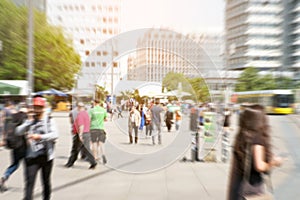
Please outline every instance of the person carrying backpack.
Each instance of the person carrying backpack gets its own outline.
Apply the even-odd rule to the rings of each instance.
[[[11,165],[8,167],[3,175],[0,180],[0,192],[4,192],[8,189],[5,185],[5,183],[12,174],[17,170],[19,166],[19,162],[26,156],[26,140],[24,136],[19,136],[15,134],[15,130],[17,126],[21,125],[25,120],[27,117],[27,111],[26,107],[21,107],[18,113],[11,114],[10,118],[6,118],[6,135],[5,140],[6,148],[11,149]]]

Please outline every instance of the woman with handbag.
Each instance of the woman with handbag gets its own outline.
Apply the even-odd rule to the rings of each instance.
[[[272,168],[276,166],[280,166],[282,163],[282,158],[272,156],[271,148],[268,119],[264,111],[264,107],[260,105],[251,105],[246,107],[244,111],[241,113],[239,123],[239,131],[236,137],[233,152],[233,156],[229,182],[229,187],[227,199],[232,200],[250,199],[254,197],[258,199],[270,199],[270,195],[267,194],[264,187],[266,183],[265,184],[264,174],[269,174]],[[271,189],[271,184],[269,184],[269,189]]]

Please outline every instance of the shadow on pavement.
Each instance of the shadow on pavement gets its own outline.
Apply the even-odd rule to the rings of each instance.
[[[116,170],[111,168],[91,175],[85,177],[74,181],[72,181],[68,183],[63,184],[63,185],[52,188],[52,192],[54,192],[62,190],[66,188],[71,187],[78,184],[82,184],[84,182],[95,178],[104,174],[108,173],[112,171],[114,171]],[[125,163],[117,167],[123,167],[137,162],[141,159],[135,159],[135,160]],[[39,193],[35,195],[34,194],[34,198],[41,197],[42,195],[42,193]],[[67,168],[66,170],[68,170]]]

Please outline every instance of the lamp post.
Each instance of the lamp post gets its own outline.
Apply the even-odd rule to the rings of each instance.
[[[28,97],[27,101],[28,105],[31,105],[32,103],[32,94],[34,86],[33,79],[33,73],[34,69],[33,62],[33,44],[34,40],[33,35],[33,22],[34,18],[33,13],[33,5],[32,0],[28,0],[28,61],[28,71],[27,75],[28,85]]]

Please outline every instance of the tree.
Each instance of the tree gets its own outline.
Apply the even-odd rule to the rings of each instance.
[[[203,78],[197,77],[199,78],[195,78],[189,79],[189,83],[190,83],[192,89],[191,94],[193,94],[194,95],[196,99],[194,100],[198,101],[203,102],[209,101],[209,90],[205,81]]]
[[[296,87],[294,84],[293,80],[291,78],[283,76],[282,76],[275,78],[275,80],[277,89],[292,89]]]
[[[258,70],[252,67],[248,67],[250,68],[245,69],[238,79],[235,87],[235,91],[239,92],[240,91],[251,91],[256,90],[259,83],[259,77]]]
[[[191,94],[192,94],[192,100],[205,102],[209,100],[209,91],[204,79],[200,77],[194,78],[187,78],[184,74],[180,73],[169,72],[165,77],[163,80],[163,87],[170,91],[171,90],[178,90],[178,83],[181,83],[183,92],[187,92]],[[170,100],[174,100],[173,96],[168,98]]]
[[[167,87],[167,91],[175,90],[178,89],[178,83],[181,82],[182,84],[182,90],[186,90],[187,89],[187,85],[189,85],[187,78],[181,73],[169,72],[165,77],[163,80],[163,91],[165,87],[166,89]]]
[[[81,63],[79,55],[77,54],[72,46],[72,42],[65,38],[61,29],[50,25],[47,22],[45,14],[35,11],[34,32],[34,81],[35,91],[54,88],[62,90],[67,90],[72,88],[75,82],[74,75],[79,72]],[[23,80],[27,78],[27,10],[21,7],[17,7],[11,2],[7,0],[2,0],[0,3],[0,39],[3,43],[3,50],[0,54],[0,62],[1,68],[0,75],[0,79],[13,80]]]
[[[270,74],[266,74],[268,75],[265,75],[259,78],[258,83],[257,89],[255,90],[270,90],[278,88],[276,87],[276,83],[274,77]]]

